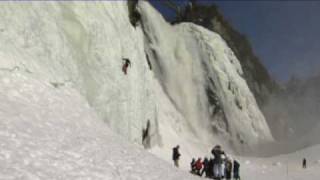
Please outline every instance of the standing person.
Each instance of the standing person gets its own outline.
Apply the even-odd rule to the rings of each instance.
[[[305,169],[307,168],[307,163],[306,158],[303,158],[302,166],[304,170]]]
[[[123,62],[122,70],[126,76],[127,73],[127,70],[130,65],[131,67],[131,63],[129,59],[125,58],[123,58],[124,64]]]
[[[189,172],[194,173],[195,173],[195,162],[196,164],[195,158],[192,158],[192,160],[190,164],[191,171]]]
[[[195,171],[197,175],[201,176],[201,171],[203,167],[203,164],[201,158],[198,158],[198,159],[195,164],[195,170],[197,171]]]
[[[225,177],[226,175],[226,180],[231,180],[232,176],[231,177],[232,171],[232,164],[233,166],[231,158],[228,157],[226,161],[226,172]]]
[[[177,146],[173,148],[173,158],[172,156],[174,163],[174,165],[177,167],[179,167],[179,159],[181,155],[179,152],[179,145],[177,145]]]
[[[214,178],[220,179],[222,178],[224,173],[222,172],[223,170],[223,164],[222,166],[223,162],[222,155],[225,154],[220,145],[216,145],[212,150],[211,152],[214,156],[214,160],[213,173]]]
[[[206,177],[211,178],[213,178],[214,174],[213,170],[214,164],[214,159],[212,158],[211,157],[208,163],[208,172],[206,173]]]
[[[220,166],[221,166],[219,169],[220,172],[219,172],[221,179],[224,179],[225,177],[226,161],[226,157],[225,156],[224,157],[222,153],[221,158],[221,162]]]
[[[234,180],[240,180],[240,163],[236,160],[234,160],[233,165],[233,176]]]
[[[209,177],[210,172],[209,174],[208,170],[209,172],[209,161],[207,157],[205,157],[203,163],[203,168],[201,174],[202,177],[203,173],[205,173],[205,177]]]

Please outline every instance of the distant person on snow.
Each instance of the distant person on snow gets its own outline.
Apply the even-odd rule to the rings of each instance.
[[[122,70],[126,76],[127,73],[127,70],[130,65],[131,67],[131,63],[129,59],[125,58],[123,58],[124,64],[123,62]]]
[[[234,160],[233,163],[233,176],[234,180],[240,180],[240,165],[238,161]]]
[[[306,158],[303,158],[302,166],[304,170],[305,169],[307,168],[307,163]]]
[[[177,146],[173,148],[173,154],[172,158],[174,162],[174,165],[177,167],[179,167],[179,159],[181,155],[179,152],[179,145],[177,145]]]

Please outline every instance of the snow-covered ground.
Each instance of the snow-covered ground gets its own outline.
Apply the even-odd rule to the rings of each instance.
[[[320,146],[317,145],[312,147],[301,150],[290,154],[271,157],[269,158],[256,158],[240,157],[241,162],[243,167],[241,167],[242,175],[242,179],[249,180],[259,179],[260,180],[315,180],[319,179],[320,173]],[[307,159],[307,169],[302,169],[302,161],[303,157]]]
[[[95,112],[89,105],[85,99],[76,90],[71,87],[64,87],[56,88],[50,84],[33,77],[29,74],[16,72],[9,73],[0,72],[0,179],[3,180],[19,179],[24,180],[41,180],[58,179],[56,180],[87,179],[120,180],[181,179],[197,179],[190,175],[173,167],[173,165],[166,162],[145,151],[144,149],[137,145],[131,144],[126,140],[113,133],[106,124],[97,117]]]
[[[138,145],[130,144],[124,139],[113,133],[106,124],[97,117],[95,112],[74,88],[67,86],[57,88],[51,84],[29,74],[16,71],[12,72],[0,72],[0,148],[0,179],[6,180],[15,179],[33,180],[40,179],[108,179],[112,180],[169,179],[198,179],[187,172],[188,164],[182,164],[183,171],[175,169],[171,162],[166,162],[147,152]],[[249,180],[268,180],[272,179],[279,180],[317,180],[320,173],[320,145],[291,154],[267,158],[236,157],[241,161],[242,179]],[[308,161],[308,169],[303,171],[300,164],[304,156]]]

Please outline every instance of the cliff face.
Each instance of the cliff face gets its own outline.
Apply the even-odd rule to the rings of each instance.
[[[250,89],[253,93],[260,107],[265,103],[269,95],[274,91],[278,89],[277,84],[273,81],[265,67],[261,63],[258,57],[254,53],[251,47],[250,43],[246,37],[233,28],[231,24],[227,21],[219,11],[217,6],[213,5],[209,6],[193,3],[192,5],[190,4],[186,7],[184,13],[177,20],[177,22],[192,22],[196,24],[204,27],[217,33],[225,40],[228,45],[233,51],[240,62],[244,73],[244,77],[248,84]]]
[[[158,145],[163,149],[170,151],[172,146],[179,144],[187,148],[199,147],[199,143],[206,150],[214,143],[223,143],[231,146],[236,150],[249,147],[264,141],[272,140],[269,129],[252,93],[243,77],[243,71],[239,62],[233,52],[218,34],[196,25],[190,23],[173,26],[166,22],[160,14],[145,1],[140,1],[136,7],[139,12],[132,12],[132,8],[124,1],[82,2],[51,2],[5,2],[1,4],[0,19],[0,70],[9,73],[20,72],[25,79],[33,78],[44,84],[50,84],[59,91],[64,87],[69,87],[80,93],[101,119],[109,125],[111,129],[124,137],[129,141],[141,144],[142,132],[148,122],[151,123],[149,133],[152,148]],[[131,64],[126,75],[122,70],[124,58],[130,59]]]
[[[243,76],[243,71],[240,63],[234,53],[220,35],[192,23],[183,23],[172,26],[165,21],[162,16],[142,0],[138,8],[141,15],[141,22],[145,37],[145,44],[146,52],[152,65],[155,76],[159,81],[177,111],[183,115],[184,119],[183,121],[195,135],[201,139],[207,139],[209,134],[213,134],[225,143],[230,144],[237,150],[244,146],[249,147],[254,144],[258,144],[260,139],[261,141],[272,139],[269,129],[253,95],[250,90]],[[202,140],[204,142],[211,142]]]

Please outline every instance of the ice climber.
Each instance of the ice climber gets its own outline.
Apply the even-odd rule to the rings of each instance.
[[[147,123],[146,128],[142,130],[142,143],[144,147],[144,148],[148,149],[146,148],[150,148],[151,144],[150,146],[150,137],[149,133],[150,125],[150,120],[148,120]]]
[[[125,58],[123,58],[124,64],[123,62],[122,70],[126,76],[127,73],[127,70],[130,65],[131,67],[131,63],[129,59]]]
[[[173,148],[173,154],[172,158],[174,162],[174,165],[177,167],[179,167],[179,159],[181,155],[179,152],[179,145],[177,145],[177,146]]]

